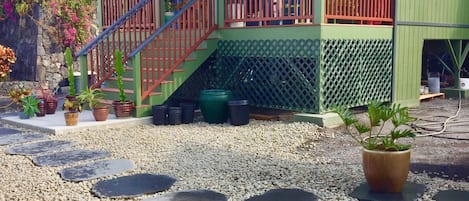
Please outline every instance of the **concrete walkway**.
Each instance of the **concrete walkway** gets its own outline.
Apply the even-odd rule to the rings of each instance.
[[[66,132],[71,131],[76,131],[82,129],[87,129],[95,127],[101,127],[99,128],[108,127],[126,127],[130,125],[139,124],[150,124],[152,121],[152,117],[136,118],[131,118],[117,119],[114,114],[109,114],[107,121],[101,121],[99,122],[95,121],[91,111],[87,110],[81,112],[79,118],[77,126],[65,126],[64,111],[58,111],[54,114],[47,115],[43,117],[35,117],[28,119],[20,119],[16,113],[3,114],[0,120],[4,124],[8,124],[24,128],[34,129],[39,131],[53,134],[57,134]]]

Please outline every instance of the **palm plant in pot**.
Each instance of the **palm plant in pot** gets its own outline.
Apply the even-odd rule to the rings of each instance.
[[[368,105],[368,110],[367,114],[368,120],[367,124],[360,122],[352,112],[344,107],[334,107],[333,112],[337,113],[344,123],[346,132],[362,147],[362,156],[363,168],[367,182],[371,190],[375,192],[382,192],[391,193],[401,192],[402,188],[406,182],[410,166],[410,162],[411,144],[399,143],[397,141],[402,138],[412,138],[416,135],[406,125],[416,120],[415,118],[410,116],[407,107],[402,107],[397,104],[385,104],[381,102],[371,101]],[[385,124],[391,127],[389,131],[385,128]]]
[[[65,99],[64,102],[62,109],[67,112],[64,113],[64,114],[66,125],[67,126],[72,126],[77,125],[79,114],[82,110],[82,104],[79,100],[75,99],[76,100]]]
[[[117,86],[119,90],[119,100],[116,100],[112,103],[115,114],[117,118],[121,118],[130,117],[134,108],[134,104],[131,100],[127,100],[125,94],[123,82],[123,75],[124,71],[121,52],[119,50],[117,51],[116,52],[116,60],[115,65],[117,77]]]
[[[83,90],[77,97],[79,101],[86,104],[89,109],[92,109],[93,113],[93,115],[96,121],[104,121],[107,119],[109,112],[109,106],[101,103],[100,101],[103,99],[104,95],[102,91],[100,89],[96,88],[91,88],[91,87],[86,90]]]

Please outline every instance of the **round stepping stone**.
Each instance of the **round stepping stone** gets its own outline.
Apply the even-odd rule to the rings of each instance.
[[[39,142],[20,145],[14,146],[7,149],[4,151],[8,154],[29,155],[35,155],[37,154],[49,152],[63,150],[71,148],[74,144],[74,143],[68,141],[56,140],[52,140],[48,141],[43,141]]]
[[[103,158],[108,157],[110,156],[109,152],[105,151],[85,150],[73,150],[71,151],[59,152],[51,154],[34,157],[33,160],[34,163],[39,166],[61,166],[78,162],[83,161]]]
[[[380,193],[372,192],[366,182],[355,188],[354,191],[349,195],[361,201],[413,201],[418,199],[424,192],[426,188],[424,185],[418,184],[411,182],[406,182],[403,188],[401,193]]]
[[[446,191],[441,191],[436,194],[433,198],[434,200],[439,201],[467,201],[469,198],[469,191],[451,190],[444,190]]]
[[[14,129],[0,127],[0,139],[3,136],[8,135],[22,133],[22,131]]]
[[[128,198],[133,197],[140,196],[144,194],[150,194],[159,192],[164,191],[170,188],[174,183],[176,179],[169,176],[163,175],[142,174],[134,175],[116,178],[114,179],[101,181],[95,184],[92,190],[98,197],[105,198]]]
[[[270,190],[265,193],[261,195],[255,196],[248,199],[245,201],[291,201],[293,197],[295,201],[314,201],[318,200],[318,197],[312,193],[299,189],[272,189],[274,190]]]
[[[114,159],[110,160],[105,160],[78,166],[62,169],[59,173],[64,180],[71,181],[76,181],[74,182],[89,180],[101,177],[108,176],[124,172],[135,168],[133,161],[125,159]]]
[[[1,137],[0,138],[0,145],[6,145],[22,143],[35,141],[39,140],[43,140],[48,138],[48,135],[46,134],[11,134],[13,135],[8,135]]]
[[[469,171],[466,171],[469,169],[469,165],[467,164],[456,165],[448,164],[432,164],[416,163],[412,163],[410,168],[412,172],[417,174],[419,173],[423,173],[425,172],[430,178],[434,178],[436,177],[444,179],[447,179],[455,181],[462,181],[469,182]]]
[[[228,199],[226,195],[216,192],[208,190],[195,190],[193,191],[182,191],[173,193],[169,193],[164,195],[148,198],[147,198],[141,201],[227,201]]]

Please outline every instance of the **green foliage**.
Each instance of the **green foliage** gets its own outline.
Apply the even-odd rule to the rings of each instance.
[[[30,95],[20,99],[21,101],[23,112],[26,116],[33,117],[35,114],[36,113],[40,112],[38,108],[38,103],[41,101],[37,99]]]
[[[118,49],[115,54],[116,61],[115,64],[116,71],[117,77],[117,86],[119,90],[119,98],[120,102],[125,102],[126,100],[125,91],[124,93],[123,76],[124,70],[122,60],[122,55],[120,51]]]
[[[376,101],[371,101],[368,105],[368,111],[367,115],[369,123],[367,124],[359,122],[357,118],[346,108],[337,106],[333,108],[333,112],[337,113],[344,123],[346,127],[346,132],[358,143],[365,149],[373,150],[400,151],[410,149],[412,145],[404,144],[398,144],[397,140],[401,138],[413,138],[416,136],[409,128],[401,129],[402,126],[405,126],[416,120],[415,118],[410,116],[407,107],[402,107],[397,104],[386,104]],[[391,121],[392,129],[386,134],[384,134],[383,129],[387,122]],[[351,127],[353,127],[355,131],[352,131]]]
[[[446,63],[441,57],[437,56],[436,57],[437,59],[445,68],[447,70],[452,74],[455,79],[454,87],[456,88],[460,88],[459,79],[460,81],[461,72],[464,63],[469,53],[469,42],[465,42],[462,40],[446,40],[445,43],[450,54],[451,58],[451,63]]]
[[[78,100],[82,103],[86,103],[89,109],[91,109],[95,107],[100,105],[99,99],[100,101],[104,96],[103,92],[100,89],[96,88],[91,88],[91,87],[86,90],[84,90],[77,96]]]
[[[81,112],[82,110],[82,103],[78,100],[73,100],[65,99],[63,104],[62,109],[71,112]]]
[[[71,96],[75,96],[76,95],[74,78],[73,71],[73,62],[71,50],[69,47],[67,47],[65,52],[66,62],[68,70],[68,77],[70,89],[70,94]]]

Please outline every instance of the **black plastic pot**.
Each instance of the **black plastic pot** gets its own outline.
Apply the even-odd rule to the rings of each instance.
[[[249,105],[248,100],[230,100],[232,101],[228,101],[228,105],[230,116],[230,122],[231,124],[236,126],[245,125],[249,123]]]
[[[154,105],[153,107],[152,105],[153,120],[153,124],[156,125],[166,125],[167,123],[167,106],[163,105]]]
[[[168,110],[168,123],[171,125],[177,125],[181,124],[181,107],[169,107]]]
[[[193,123],[194,119],[194,114],[195,106],[197,106],[193,103],[181,103],[180,106],[182,111],[181,114],[181,122],[184,124]]]

